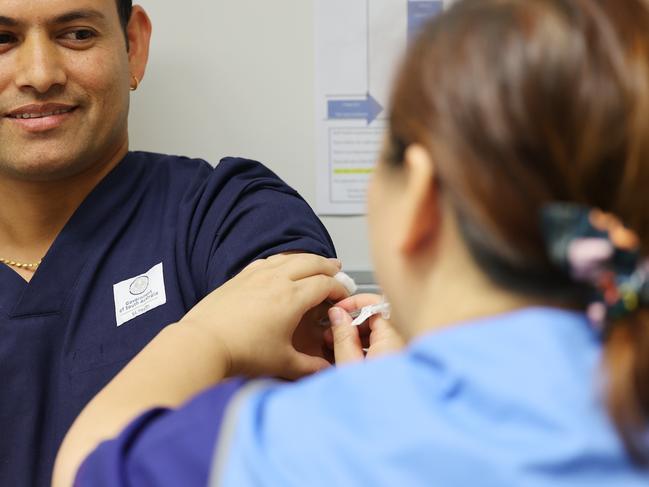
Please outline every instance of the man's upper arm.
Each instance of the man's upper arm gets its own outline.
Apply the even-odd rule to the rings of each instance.
[[[189,229],[196,235],[189,235],[186,241],[191,244],[188,249],[195,281],[198,285],[199,293],[205,295],[235,275],[252,261],[281,253],[300,251],[331,257],[335,256],[334,246],[324,226],[306,202],[272,172],[259,163],[243,159],[228,158],[222,161],[199,190],[197,196],[184,211],[191,211]]]

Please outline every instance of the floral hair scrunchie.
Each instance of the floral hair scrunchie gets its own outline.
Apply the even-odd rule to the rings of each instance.
[[[609,326],[617,320],[631,313],[642,305],[649,305],[649,260],[641,258],[639,251],[639,240],[636,234],[624,226],[618,218],[600,210],[577,204],[567,203],[557,203],[546,206],[542,211],[542,227],[550,260],[567,272],[574,281],[589,285],[593,290],[593,295],[587,310],[588,318],[601,333],[606,334]]]

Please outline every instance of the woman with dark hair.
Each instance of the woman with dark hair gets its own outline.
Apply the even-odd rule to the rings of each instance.
[[[370,227],[377,277],[392,305],[391,322],[375,316],[365,331],[352,326],[348,311],[380,299],[365,295],[346,299],[330,310],[333,347],[338,365],[352,363],[293,383],[231,380],[206,390],[187,404],[174,409],[204,387],[232,376],[296,376],[319,367],[291,347],[291,335],[303,313],[315,304],[345,294],[335,283],[336,263],[311,256],[283,256],[256,263],[213,294],[179,324],[162,334],[89,404],[70,431],[58,455],[55,485],[68,485],[85,456],[93,450],[76,474],[77,485],[245,485],[649,486],[648,460],[649,376],[649,28],[649,10],[643,0],[463,0],[433,21],[409,50],[395,82],[386,147],[374,175],[369,200]]]

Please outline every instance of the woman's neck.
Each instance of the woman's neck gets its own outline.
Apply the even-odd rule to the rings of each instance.
[[[406,264],[408,281],[402,285],[409,291],[403,294],[405,312],[397,308],[395,314],[397,325],[406,339],[410,339],[437,329],[444,328],[480,318],[504,313],[525,307],[548,305],[549,303],[535,297],[529,297],[497,286],[481,269],[471,254],[457,228],[456,222],[448,220],[435,248],[413,259]]]

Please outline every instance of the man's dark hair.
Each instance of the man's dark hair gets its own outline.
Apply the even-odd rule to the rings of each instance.
[[[116,0],[119,17],[124,31],[126,31],[126,28],[130,19],[132,8],[132,0]]]

